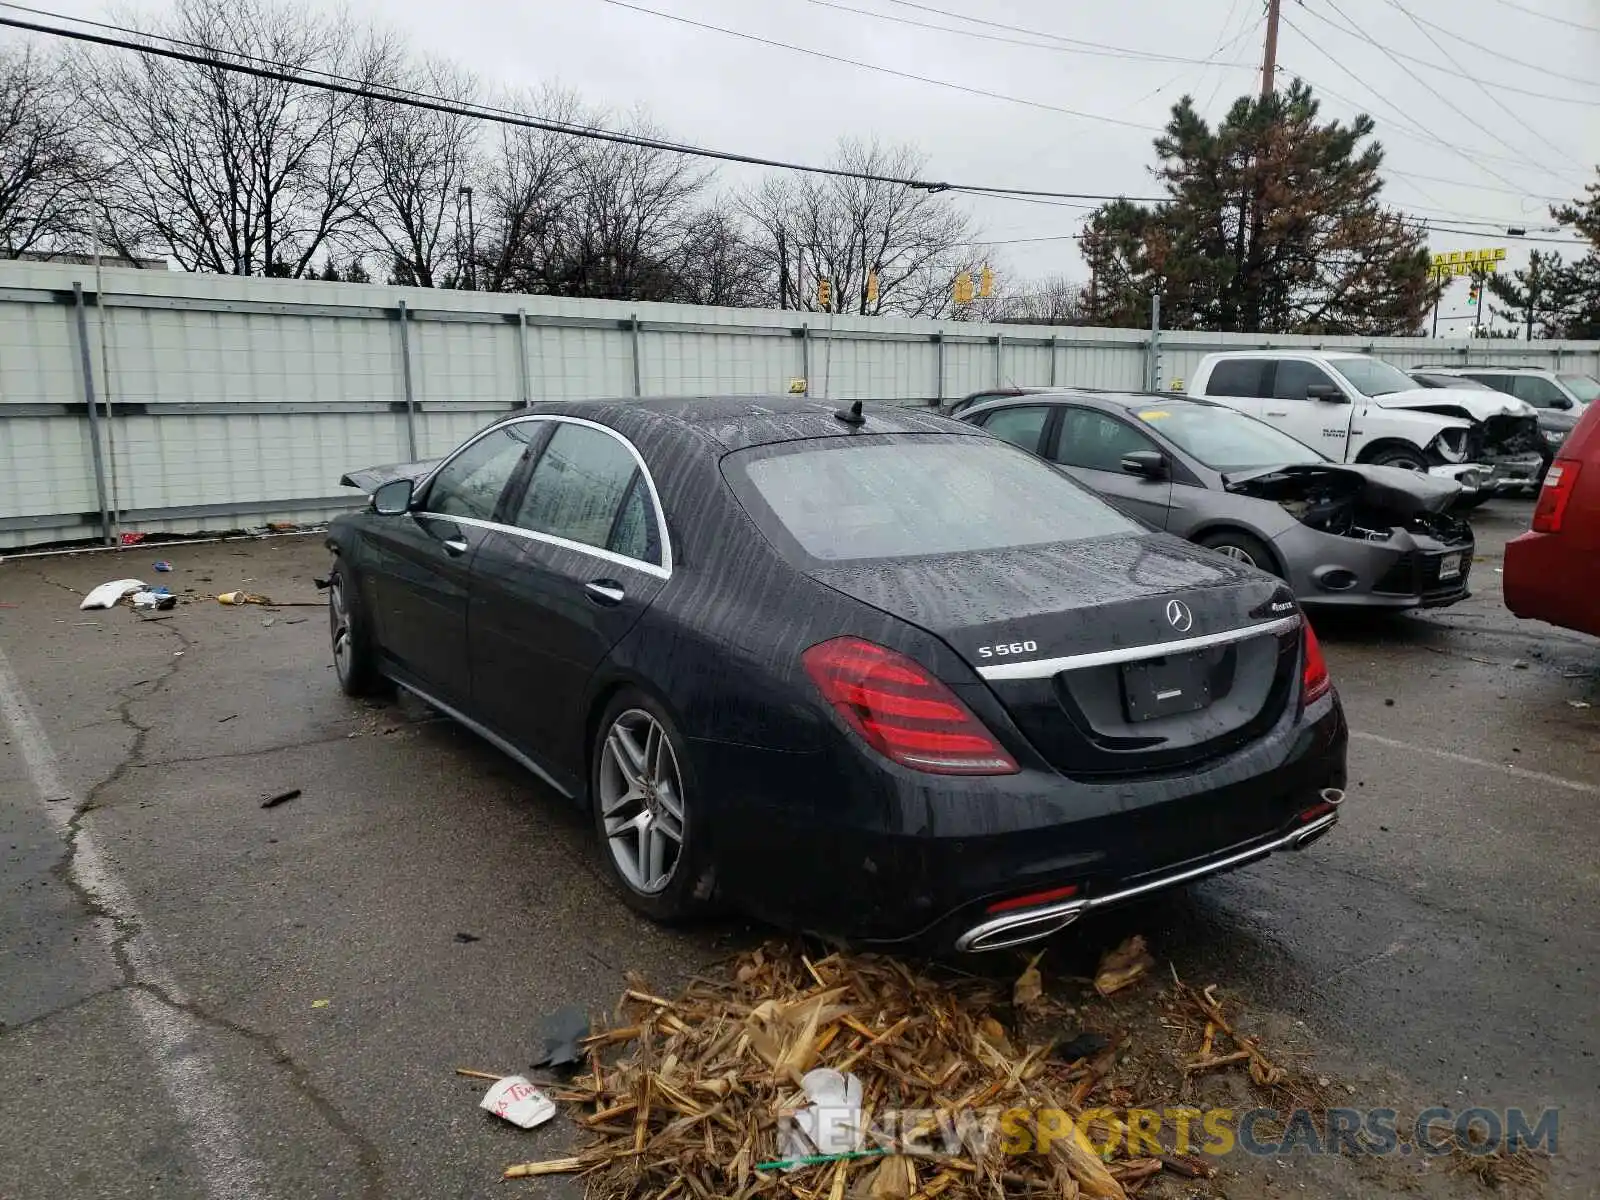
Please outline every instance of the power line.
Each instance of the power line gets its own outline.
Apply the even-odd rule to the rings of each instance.
[[[1469,39],[1437,23],[1421,18],[1412,18],[1420,24],[1428,26],[1461,43],[1491,55],[1499,61],[1527,68],[1548,77],[1575,83],[1591,89],[1600,87],[1593,79],[1569,75],[1554,71],[1545,66],[1510,57],[1495,49]]]
[[[1114,50],[1127,57],[1155,61],[1186,61],[1180,58],[1128,47],[1118,47],[1072,38],[1046,31],[989,20],[906,0],[886,0],[891,4],[981,26],[1032,37],[1043,38],[1064,44],[1108,50]]]
[[[313,78],[302,70],[255,64],[266,62],[248,54],[202,46],[195,52],[156,43],[177,40],[133,31],[140,41],[0,16],[0,26],[194,64],[205,68],[293,84],[401,106],[571,136],[741,164],[768,167],[817,175],[887,183],[930,192],[948,192],[1041,202],[1120,199],[1117,195],[963,184],[800,163],[557,121],[476,104],[442,100],[401,88],[361,84],[323,72],[312,71]]]
[[[1063,53],[1131,60],[1198,65],[1214,65],[1215,49],[1209,57],[1202,59],[1138,51],[1090,42],[1078,42],[1068,45],[1050,35],[1037,35],[1053,38],[1044,42],[981,32],[863,9],[831,0],[806,0],[811,4],[855,15],[922,29],[949,33],[961,37]],[[1216,65],[1249,66],[1246,62]]]
[[[1119,118],[1086,112],[1031,99],[1009,95],[861,61],[748,33],[629,3],[624,0],[601,0],[612,6],[755,43],[853,67],[877,72],[929,85],[1083,119],[1151,132],[1160,132],[1159,128]]]
[[[1244,8],[1245,22],[1234,38],[1235,42],[1254,32],[1264,18],[1258,18],[1253,23],[1250,19],[1250,8],[1247,4]],[[1220,73],[1205,103],[1204,110],[1209,109],[1221,87],[1225,76]],[[1233,22],[1238,0],[1235,0],[1235,9],[1231,9],[1224,21],[1222,30],[1219,34],[1219,46]]]
[[[1416,81],[1458,116],[1479,132],[1499,143],[1515,155],[1521,153],[1519,148],[1476,121],[1453,101],[1426,80],[1417,75]],[[1329,6],[1357,36],[1377,48],[1399,66],[1401,62],[1388,47],[1363,30],[1359,30],[1335,0],[1328,0]],[[1525,164],[1558,178],[1560,173],[1545,168],[1523,155]],[[1488,171],[1512,186],[1514,182],[1492,171]]]
[[[1555,23],[1577,29],[1600,34],[1600,27],[1585,24],[1534,10],[1512,0],[1497,0],[1497,2],[1517,11]]]
[[[1569,152],[1552,142],[1524,118],[1514,111],[1481,81],[1472,75],[1474,85],[1493,103],[1533,136],[1559,155],[1567,156]],[[1448,61],[1465,73],[1465,68],[1428,29],[1429,23],[1422,21],[1398,0],[1386,0],[1390,5],[1406,17]]]

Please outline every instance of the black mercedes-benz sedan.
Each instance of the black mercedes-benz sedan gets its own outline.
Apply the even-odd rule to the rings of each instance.
[[[1306,845],[1333,827],[1343,797],[1347,728],[1313,632],[1281,580],[1136,524],[1041,460],[969,426],[926,412],[783,397],[539,404],[487,427],[441,462],[351,473],[345,482],[373,491],[370,506],[331,525],[330,621],[337,675],[352,694],[397,683],[474,730],[592,813],[604,861],[630,906],[666,921],[723,901],[780,924],[855,941],[985,951],[1046,936],[1090,910]]]

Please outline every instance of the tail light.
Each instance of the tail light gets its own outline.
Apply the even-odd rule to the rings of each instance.
[[[1560,533],[1565,512],[1575,489],[1581,466],[1579,462],[1571,460],[1559,460],[1549,467],[1539,494],[1532,520],[1532,531],[1543,533]]]
[[[1306,621],[1303,626],[1304,632],[1304,658],[1302,696],[1302,704],[1308,705],[1329,692],[1332,686],[1325,660],[1318,641],[1310,622]]]
[[[914,660],[872,642],[843,636],[811,647],[802,656],[803,665],[819,690],[846,723],[876,751],[902,766],[929,773],[959,775],[993,775],[1018,773],[1018,765],[954,693]]]

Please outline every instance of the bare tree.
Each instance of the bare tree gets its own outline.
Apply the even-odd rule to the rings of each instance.
[[[72,88],[62,63],[27,47],[0,47],[0,254],[12,258],[22,254],[78,249],[91,226],[89,197],[98,165],[84,144],[80,125],[71,115]]]
[[[468,251],[459,222],[462,188],[473,188],[481,154],[478,120],[453,113],[419,110],[390,102],[368,101],[362,116],[369,130],[364,187],[366,202],[359,209],[360,221],[397,284],[434,287],[462,279],[462,262]],[[441,60],[431,59],[419,65],[396,64],[395,75],[382,81],[385,86],[457,102],[473,100],[478,87],[472,77]]]
[[[772,281],[772,299],[782,308],[819,309],[818,281],[830,281],[829,310],[873,315],[940,316],[951,310],[955,277],[971,266],[972,221],[951,199],[920,188],[870,179],[806,176],[769,178],[742,199],[742,208],[754,227],[757,245]],[[841,143],[832,165],[868,175],[915,178],[924,166],[924,157],[909,147],[888,148],[846,140]],[[877,296],[870,295],[870,274],[877,275]]]
[[[725,202],[720,201],[690,218],[687,232],[680,245],[680,262],[675,266],[676,285],[668,299],[686,303],[740,307],[760,306],[769,300],[770,290],[762,257],[752,244],[740,215]]]
[[[188,269],[225,273],[303,276],[332,252],[347,249],[367,198],[365,164],[371,131],[362,99],[222,69],[222,64],[263,58],[292,71],[326,71],[372,83],[390,75],[399,50],[392,42],[360,33],[343,18],[325,19],[267,0],[233,0],[222,6],[199,0],[177,0],[162,32],[200,47],[217,65],[199,65],[154,57],[91,54],[84,66],[87,114],[107,161],[109,187],[102,194],[103,218],[113,245],[128,255],[143,245],[164,249]]]
[[[1084,285],[1065,275],[1057,274],[1034,280],[1023,280],[1012,286],[1000,285],[995,296],[976,305],[980,310],[977,320],[1064,326],[1085,324],[1087,319],[1084,301]]]

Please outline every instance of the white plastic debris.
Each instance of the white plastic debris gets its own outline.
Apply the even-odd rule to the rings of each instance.
[[[864,1139],[861,1119],[862,1083],[855,1075],[819,1067],[802,1076],[801,1084],[810,1104],[780,1124],[781,1156],[785,1159],[797,1159],[815,1155],[843,1154],[861,1149]]]
[[[80,610],[97,609],[109,609],[115,606],[127,593],[143,589],[146,585],[139,579],[123,579],[104,583],[91,590],[80,605]]]
[[[132,593],[131,602],[135,608],[165,610],[173,608],[176,604],[176,597],[165,590],[158,591],[140,590]]]
[[[507,1076],[493,1084],[480,1103],[481,1107],[522,1128],[533,1128],[551,1119],[557,1111],[555,1103],[523,1076]]]

